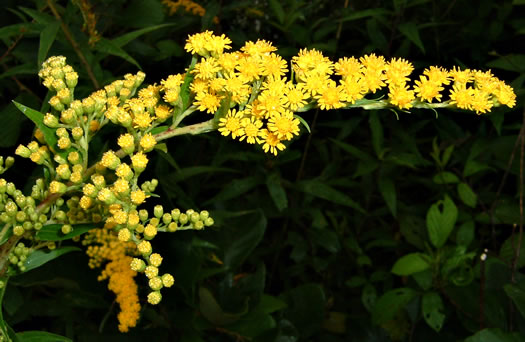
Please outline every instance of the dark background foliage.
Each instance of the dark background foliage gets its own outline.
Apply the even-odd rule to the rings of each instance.
[[[169,74],[182,72],[191,57],[182,49],[187,35],[207,29],[230,36],[235,50],[247,40],[265,39],[273,42],[283,57],[290,58],[304,47],[320,49],[334,60],[343,56],[361,56],[369,52],[411,60],[419,73],[428,65],[455,66],[488,70],[513,85],[519,100],[513,110],[498,108],[484,116],[449,110],[431,111],[415,110],[397,115],[389,111],[347,110],[305,113],[304,117],[312,129],[291,142],[277,158],[265,154],[259,149],[221,137],[216,133],[193,137],[181,137],[168,141],[168,153],[157,152],[148,176],[160,179],[158,202],[168,207],[209,209],[216,220],[215,227],[199,232],[181,232],[156,238],[155,243],[165,261],[162,269],[175,275],[176,287],[163,292],[164,299],[158,307],[148,306],[141,291],[144,309],[138,327],[126,334],[118,334],[114,296],[87,266],[87,257],[80,253],[69,254],[12,280],[2,305],[7,322],[17,331],[46,330],[79,341],[239,341],[495,341],[521,341],[525,332],[525,249],[521,241],[523,218],[523,108],[525,72],[525,1],[456,0],[330,1],[315,0],[199,1],[207,13],[202,17],[181,11],[171,15],[160,0],[90,0],[100,39],[92,36],[79,8],[86,1],[54,1],[61,21],[50,11],[49,1],[3,0],[0,34],[0,112],[3,127],[0,142],[4,155],[11,154],[18,143],[27,143],[33,127],[10,103],[14,99],[33,108],[46,110],[46,93],[35,74],[45,56],[64,54],[81,76],[76,96],[89,95],[95,84],[102,85],[140,68],[147,74],[146,83],[156,83]],[[19,159],[8,174],[20,187],[33,176],[19,171],[33,166]],[[90,68],[82,61],[64,30],[66,26]],[[431,233],[434,226],[451,229],[445,237]],[[117,133],[109,131],[103,137],[110,140]],[[207,119],[205,114],[197,114],[195,120]]]

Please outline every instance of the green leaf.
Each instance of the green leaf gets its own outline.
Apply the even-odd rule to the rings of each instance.
[[[293,116],[298,119],[301,123],[302,124],[304,125],[308,132],[309,133],[311,134],[311,130],[308,124],[301,116],[294,114]]]
[[[458,177],[454,174],[450,172],[446,171],[442,171],[437,174],[433,177],[433,182],[437,184],[455,184],[459,182],[460,181]]]
[[[366,310],[370,312],[372,311],[377,301],[377,292],[375,288],[371,283],[367,283],[363,288],[362,290],[361,297],[361,301]]]
[[[384,176],[379,176],[378,183],[378,187],[385,201],[393,216],[396,217],[397,213],[397,199],[395,186],[393,180]]]
[[[0,113],[0,116],[2,120],[2,134],[0,134],[0,147],[4,148],[14,146],[17,142],[19,137],[23,122],[26,120],[24,116],[20,115],[17,109],[13,103],[9,103]]]
[[[525,72],[525,54],[509,54],[487,63],[487,67],[517,72],[521,73]]]
[[[444,308],[443,302],[439,294],[435,292],[428,292],[423,295],[422,302],[422,309],[423,317],[427,323],[431,328],[437,332],[441,330],[443,323],[445,319]]]
[[[513,234],[502,243],[499,254],[500,258],[509,264],[514,260],[518,247],[518,234]],[[519,252],[519,257],[515,266],[519,269],[525,266],[525,242],[522,242]]]
[[[383,145],[384,135],[382,126],[380,120],[378,116],[377,111],[372,111],[369,118],[369,123],[371,131],[372,137],[372,144],[376,154],[380,158],[383,153]]]
[[[427,255],[419,253],[410,253],[398,259],[392,268],[391,272],[397,275],[402,276],[406,276],[423,271],[429,268],[430,266],[427,260],[430,258]]]
[[[122,47],[140,36],[153,31],[163,28],[175,25],[175,23],[166,23],[168,24],[163,24],[147,27],[130,32],[124,34],[118,37],[111,40],[112,43],[116,46],[121,48]]]
[[[476,173],[486,170],[490,170],[493,169],[484,163],[479,162],[475,160],[467,160],[463,171],[463,175],[464,177],[468,177]]]
[[[427,213],[426,220],[427,229],[431,243],[438,248],[442,247],[445,243],[453,229],[457,219],[458,211],[456,206],[452,200],[446,195],[445,199],[433,204]],[[442,210],[439,209],[441,205]]]
[[[354,157],[361,160],[366,161],[375,161],[375,158],[372,156],[349,144],[341,142],[341,141],[333,139],[329,139],[337,145],[342,149]]]
[[[55,40],[58,30],[60,26],[60,21],[55,21],[46,25],[42,31],[40,35],[40,41],[38,53],[38,66],[40,67],[44,61],[50,48]]]
[[[344,22],[356,20],[368,17],[375,17],[380,16],[387,15],[390,13],[389,12],[382,8],[375,8],[373,9],[368,9],[360,11],[350,11],[350,14],[346,15],[344,15],[340,22]]]
[[[475,235],[475,224],[473,220],[469,220],[461,225],[458,229],[456,237],[456,243],[459,245],[463,246],[468,247],[473,240]]]
[[[44,331],[27,331],[16,334],[20,342],[72,342],[72,340],[66,337]]]
[[[0,79],[2,79],[8,77],[19,75],[33,75],[37,73],[37,69],[34,65],[34,62],[27,62],[29,63],[22,64],[17,66],[11,67],[7,70],[4,73],[0,74]]]
[[[511,333],[504,332],[498,328],[486,328],[465,339],[465,342],[523,342],[523,336],[519,332]]]
[[[405,307],[417,294],[413,289],[409,288],[398,288],[389,291],[382,295],[377,301],[372,311],[372,321],[376,324],[380,324],[384,323],[393,319],[397,313]]]
[[[255,176],[253,176],[240,179],[236,179],[231,182],[226,186],[215,196],[209,200],[204,202],[203,205],[208,205],[238,197],[254,188],[260,184],[259,178]]]
[[[193,167],[189,167],[181,169],[179,171],[171,173],[169,177],[175,182],[180,182],[192,177],[203,174],[210,175],[217,172],[234,173],[238,173],[238,171],[233,169],[228,168],[224,168],[212,166],[195,166]]]
[[[277,18],[280,24],[284,24],[285,17],[285,13],[283,8],[281,4],[278,0],[269,0],[269,3],[270,7]]]
[[[259,304],[254,308],[254,311],[256,311],[267,314],[271,314],[271,313],[285,309],[287,307],[287,303],[281,299],[267,294],[262,294]]]
[[[504,284],[504,289],[507,295],[511,298],[519,312],[520,312],[523,318],[525,318],[525,290],[522,288],[516,285],[512,284],[506,284],[505,286]]]
[[[37,111],[23,105],[14,101],[13,100],[14,105],[27,117],[34,122],[37,127],[43,132],[44,138],[46,142],[52,149],[56,149],[57,138],[55,132],[57,130],[47,127],[43,122],[44,115]],[[60,155],[65,156],[65,152],[59,152]]]
[[[404,35],[413,43],[425,54],[425,49],[420,37],[419,32],[419,30],[417,26],[414,22],[408,22],[406,23],[400,24],[398,27],[399,31]]]
[[[52,22],[54,22],[57,20],[53,16],[38,10],[33,9],[24,7],[20,7],[21,11],[22,11],[34,19],[37,23],[46,25]]]
[[[445,150],[442,156],[441,163],[441,167],[445,167],[450,159],[455,148],[455,145],[449,145]]]
[[[252,252],[262,239],[267,225],[267,221],[262,211],[258,211],[254,214],[252,214],[242,219],[241,229],[237,229],[235,233],[235,237],[225,250],[224,255],[224,264],[232,270],[241,265],[251,252]]]
[[[193,56],[189,67],[184,78],[183,84],[181,86],[180,95],[183,103],[182,108],[185,109],[189,106],[190,98],[190,86],[193,81],[195,75],[190,72],[194,69],[198,59],[196,56]]]
[[[26,272],[35,268],[39,267],[48,262],[64,254],[76,251],[81,251],[81,249],[77,247],[68,246],[68,247],[59,248],[48,252],[44,252],[41,250],[37,250],[31,253],[26,260],[24,264],[26,268]]]
[[[42,26],[40,24],[30,23],[22,23],[18,24],[15,24],[7,26],[0,28],[0,38],[5,39],[6,39],[12,36],[19,35],[25,33],[32,32],[36,32],[38,26]]]
[[[305,284],[293,289],[287,293],[285,297],[289,305],[288,309],[285,312],[284,316],[293,323],[300,333],[302,337],[301,341],[308,341],[308,337],[320,330],[325,316],[326,299],[323,289],[320,285],[311,283],[312,284]]]
[[[200,311],[205,318],[212,323],[219,326],[230,324],[238,320],[242,316],[246,313],[246,309],[242,312],[238,313],[230,313],[226,312],[222,309],[213,295],[209,290],[203,287],[199,287],[199,307]]]
[[[350,198],[350,197],[343,193],[318,180],[307,180],[299,183],[299,190],[312,195],[316,197],[336,203],[342,205],[350,207],[357,210],[362,213],[366,213],[366,211],[357,203]]]
[[[111,41],[102,37],[96,44],[95,49],[100,52],[104,54],[113,55],[119,57],[136,66],[137,68],[142,69],[137,61],[132,57],[125,51],[120,47]]]
[[[288,207],[288,201],[286,193],[281,184],[281,180],[279,175],[276,171],[267,177],[266,184],[268,191],[278,210],[281,211]]]
[[[70,239],[74,237],[85,233],[92,229],[98,227],[92,223],[88,223],[86,224],[76,224],[72,225],[73,231],[67,234],[63,234],[61,231],[62,224],[50,224],[42,227],[36,234],[37,238],[43,241],[60,241]]]
[[[468,206],[472,208],[476,207],[477,200],[477,196],[472,190],[468,184],[464,183],[461,183],[457,185],[457,189],[460,199]]]

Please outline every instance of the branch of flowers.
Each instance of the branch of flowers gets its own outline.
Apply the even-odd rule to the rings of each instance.
[[[66,38],[70,43],[77,54],[81,62],[85,67],[89,77],[91,80],[95,88],[99,90],[100,86],[92,70],[90,65],[81,50],[78,44],[74,38],[71,32],[65,23],[62,19],[56,8],[53,0],[47,0],[47,3],[54,15],[60,23],[63,32]]]

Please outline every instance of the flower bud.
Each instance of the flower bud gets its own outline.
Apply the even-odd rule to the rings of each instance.
[[[123,150],[126,154],[131,154],[133,153],[135,148],[135,144],[134,139],[132,135],[128,133],[121,135],[118,139],[118,144]]]
[[[155,292],[150,292],[147,297],[148,303],[155,305],[159,304],[162,298],[162,296],[160,292],[158,291],[153,291]]]
[[[154,266],[151,265],[146,267],[144,272],[145,272],[146,277],[149,279],[156,277],[158,274],[158,268]]]
[[[157,276],[150,279],[148,283],[150,288],[153,290],[157,291],[161,289],[163,286],[162,280],[161,278]]]
[[[73,99],[73,97],[70,89],[68,88],[64,88],[58,92],[56,96],[58,97],[61,103],[65,105],[69,105]]]
[[[31,151],[26,147],[22,145],[19,145],[15,151],[15,154],[20,156],[24,158],[29,158],[31,154]]]
[[[54,96],[50,98],[49,103],[55,110],[60,111],[64,110],[64,104],[61,102],[59,97],[58,96]]]
[[[24,228],[20,225],[18,225],[13,227],[13,234],[17,236],[22,236],[25,232]]]
[[[130,240],[131,238],[131,232],[126,228],[121,228],[118,233],[118,237],[119,241],[126,242]]]
[[[204,210],[200,212],[200,216],[199,214],[201,220],[206,220],[209,216],[209,212],[205,210]]]
[[[200,220],[198,221],[197,221],[193,223],[193,227],[197,230],[202,230],[204,227],[204,222]]]
[[[194,223],[200,220],[200,215],[198,213],[194,212],[193,213],[192,212],[190,216],[189,214],[190,221],[193,223]]]
[[[150,255],[152,251],[151,243],[148,241],[141,241],[137,246],[138,251],[143,255],[146,256]]]
[[[115,170],[120,164],[120,160],[116,154],[112,151],[111,150],[104,153],[101,162],[102,165],[112,170]]]
[[[130,266],[132,270],[138,272],[142,272],[145,270],[146,266],[145,262],[141,259],[137,258],[133,258],[131,262]]]
[[[183,213],[181,213],[179,217],[179,222],[183,225],[187,223],[188,223],[189,219],[187,214]]]
[[[163,285],[168,288],[172,286],[174,283],[174,279],[172,275],[168,273],[166,273],[161,277]]]
[[[204,220],[205,227],[206,226],[208,227],[213,225],[214,223],[214,222],[213,218],[209,217],[208,218]]]
[[[167,228],[168,232],[174,232],[176,231],[178,227],[177,222],[172,222],[168,224]]]
[[[73,227],[72,226],[68,224],[63,224],[61,228],[61,232],[65,235],[71,233],[73,231]]]
[[[75,141],[77,141],[81,139],[83,137],[84,133],[83,129],[80,127],[74,127],[72,130],[72,135]]]
[[[170,222],[171,224],[172,218],[171,214],[168,213],[164,213],[162,216],[162,222],[166,225],[168,225]]]
[[[161,255],[157,253],[150,254],[149,261],[152,266],[159,267],[161,264],[163,259]]]
[[[150,240],[154,238],[157,234],[157,229],[154,225],[150,224],[149,224],[145,227],[144,232],[144,237],[146,240]]]
[[[59,123],[58,119],[55,115],[48,113],[44,116],[43,122],[47,127],[54,128],[58,127]]]
[[[180,215],[181,214],[180,209],[173,209],[171,212],[171,213],[173,220],[177,221],[179,219]]]
[[[164,212],[163,213],[163,209],[162,205],[156,205],[154,208],[154,216],[157,218],[161,218]]]
[[[57,193],[62,194],[66,192],[67,190],[67,186],[64,184],[60,182],[56,181],[52,181],[50,185],[49,190],[52,193]]]
[[[75,88],[78,82],[78,74],[75,72],[69,72],[65,74],[65,78],[67,86],[70,88]]]

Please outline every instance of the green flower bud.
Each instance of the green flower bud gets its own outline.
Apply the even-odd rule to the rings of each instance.
[[[179,222],[183,225],[187,223],[189,219],[187,214],[183,213],[181,213],[179,217]]]
[[[6,159],[5,164],[6,169],[11,167],[14,163],[15,160],[14,159],[12,156],[8,156]]]
[[[75,100],[70,104],[70,108],[73,109],[77,117],[80,117],[84,114],[82,104],[80,100]]]
[[[174,279],[172,275],[167,273],[161,277],[162,281],[162,282],[164,286],[169,288],[170,287],[174,284]]]
[[[34,229],[38,231],[43,227],[43,224],[39,222],[36,222],[33,226]]]
[[[75,88],[78,82],[78,74],[75,72],[69,72],[65,74],[65,78],[67,86],[70,88]]]
[[[25,230],[27,231],[32,229],[33,227],[33,226],[32,222],[28,221],[25,221],[22,225]]]
[[[45,125],[51,128],[55,128],[58,127],[59,123],[58,118],[55,116],[49,113],[47,113],[44,117],[43,122]]]
[[[5,205],[5,211],[10,217],[14,217],[17,213],[18,209],[17,205],[12,201],[10,199]]]
[[[23,211],[18,211],[15,216],[15,219],[19,222],[24,222],[27,218],[27,214]]]
[[[151,192],[154,192],[156,188],[158,185],[158,180],[154,178],[151,181]]]
[[[6,191],[9,195],[13,196],[15,191],[16,191],[16,188],[14,184],[15,183],[9,182],[8,181]]]
[[[204,210],[200,212],[200,219],[202,220],[206,220],[209,216],[209,212],[205,210]]]
[[[168,232],[174,232],[176,231],[178,227],[177,222],[172,222],[167,226]]]
[[[162,216],[162,222],[166,225],[167,225],[172,221],[172,217],[171,214],[167,213],[164,213]]]
[[[131,263],[130,266],[132,270],[138,272],[142,272],[145,270],[146,266],[145,262],[141,259],[137,258],[133,258]]]
[[[193,213],[192,212],[190,216],[189,214],[190,220],[193,224],[194,223],[200,220],[200,215],[198,213],[194,212]]]
[[[155,291],[148,294],[147,299],[150,304],[155,305],[159,304],[162,299],[162,296],[160,292],[159,291]]]
[[[157,277],[159,276],[155,277],[154,277],[149,280],[149,287],[153,290],[157,291],[161,289],[163,287],[163,283],[161,277]]]
[[[15,151],[15,154],[20,156],[24,158],[29,158],[31,154],[31,152],[28,148],[23,145],[19,145]]]
[[[67,217],[65,212],[62,210],[58,210],[55,214],[55,219],[59,221],[64,221],[66,218]]]
[[[204,227],[204,222],[200,220],[198,221],[197,221],[193,223],[193,227],[198,230],[202,230]]]
[[[11,219],[9,215],[5,212],[2,212],[0,215],[0,221],[4,223],[6,223],[10,221]]]
[[[20,225],[18,225],[13,228],[13,234],[17,236],[22,236],[25,232],[24,228]]]
[[[68,224],[66,224],[61,227],[61,232],[65,235],[71,233],[73,231],[73,227],[70,225]]]
[[[171,213],[173,220],[177,221],[178,220],[181,213],[179,209],[173,209],[171,212]]]
[[[204,221],[205,226],[207,226],[208,227],[213,225],[214,223],[214,222],[213,218],[209,217],[205,220]]]
[[[148,214],[147,210],[143,209],[140,209],[138,215],[139,213],[139,217],[142,222],[145,222],[148,218]]]
[[[188,217],[192,217],[191,216],[195,211],[193,209],[189,209],[187,210],[186,211],[186,215],[188,215]]]
[[[164,213],[163,211],[163,207],[160,205],[156,205],[154,208],[154,215],[156,218],[160,218],[162,217]]]

